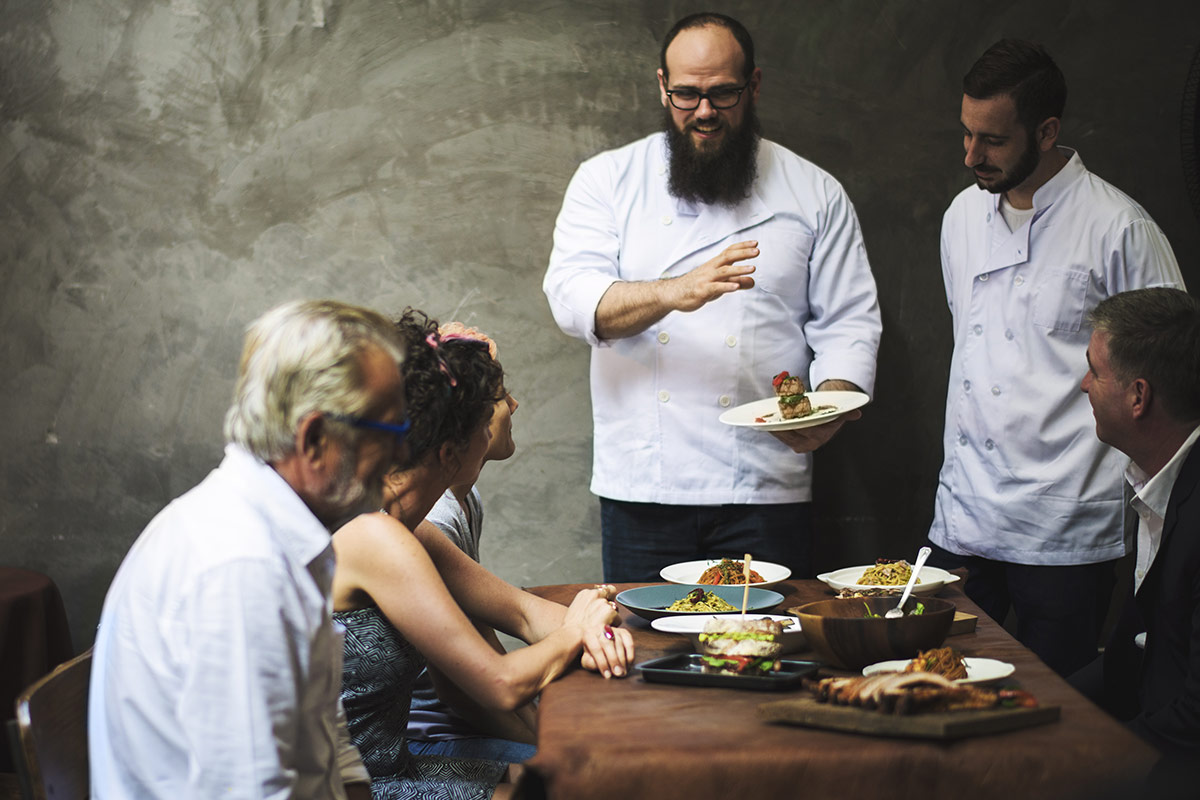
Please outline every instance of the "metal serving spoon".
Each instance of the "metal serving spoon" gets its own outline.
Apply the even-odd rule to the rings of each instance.
[[[888,610],[885,614],[885,618],[892,619],[899,618],[904,615],[903,608],[911,593],[912,589],[916,582],[920,571],[931,552],[931,548],[927,546],[923,546],[919,551],[916,561],[912,569],[912,573],[909,580],[906,585],[900,601],[896,607]]]

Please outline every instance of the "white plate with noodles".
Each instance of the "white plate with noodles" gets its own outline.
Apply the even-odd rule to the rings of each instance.
[[[864,393],[852,391],[812,391],[806,393],[813,410],[809,415],[791,419],[783,419],[779,410],[778,398],[773,396],[741,405],[723,412],[718,420],[727,425],[748,427],[765,431],[786,431],[820,425],[835,419],[850,411],[866,405],[870,398]]]
[[[663,568],[659,574],[664,580],[674,584],[701,585],[726,585],[743,586],[741,575],[744,562],[740,559],[710,559],[677,563]],[[765,588],[776,584],[790,577],[791,571],[788,567],[770,562],[762,562],[751,559],[751,571],[763,579],[758,582],[751,581],[751,587]],[[716,584],[701,580],[709,570],[727,560],[733,561],[738,578],[737,582]]]
[[[901,581],[897,584],[865,583],[858,583],[865,573],[876,565],[866,565],[846,568],[820,574],[816,577],[835,590],[875,588],[902,590],[906,581]],[[913,594],[934,594],[945,585],[961,580],[958,576],[936,567],[924,566],[912,590]]]
[[[987,658],[962,657],[967,673],[967,677],[955,680],[959,684],[986,684],[1007,678],[1015,672],[1015,667],[1010,663]],[[907,665],[911,663],[911,659],[902,659],[879,662],[863,668],[862,672],[864,676],[890,672],[902,672]]]

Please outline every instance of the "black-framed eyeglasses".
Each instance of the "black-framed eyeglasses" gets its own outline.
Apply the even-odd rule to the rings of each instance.
[[[395,446],[400,447],[404,442],[412,427],[411,419],[405,418],[402,422],[395,424],[366,419],[355,415],[335,413],[329,413],[328,416],[332,419],[352,426],[391,433],[395,438]]]
[[[743,92],[749,87],[751,81],[749,80],[741,87],[719,88],[704,93],[692,88],[666,89],[665,92],[672,106],[680,110],[693,110],[699,107],[701,101],[707,99],[713,108],[722,110],[731,108],[737,105]]]

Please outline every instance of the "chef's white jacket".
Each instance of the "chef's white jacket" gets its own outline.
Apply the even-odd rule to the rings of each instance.
[[[1086,170],[1077,152],[1061,147],[1068,163],[1034,194],[1035,215],[1015,232],[1009,230],[998,208],[999,195],[971,186],[958,195],[944,215],[941,240],[942,269],[953,322],[954,341],[944,427],[944,461],[939,480],[930,540],[951,552],[1019,564],[1060,565],[1095,563],[1124,555],[1123,471],[1128,458],[1098,440],[1089,401],[1080,388],[1091,331],[1085,314],[1106,297],[1130,289],[1159,286],[1183,287],[1183,279],[1168,241],[1143,208],[1117,189]]]
[[[773,395],[771,377],[783,369],[801,376],[810,388],[828,378],[848,380],[872,392],[881,325],[875,287],[853,206],[837,181],[818,167],[768,140],[760,142],[757,178],[749,198],[734,208],[690,204],[668,194],[666,137],[660,133],[585,161],[570,182],[555,229],[554,246],[543,287],[560,328],[592,345],[591,392],[594,420],[593,493],[611,499],[670,504],[783,503],[811,500],[810,455],[796,455],[768,433],[721,424],[719,414],[738,405]],[[610,341],[597,339],[594,313],[603,294],[615,281],[646,281],[681,275],[743,240],[758,240],[754,288],[728,294],[694,312],[672,312],[639,335]]]

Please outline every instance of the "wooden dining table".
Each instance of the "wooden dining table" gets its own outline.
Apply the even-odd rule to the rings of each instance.
[[[799,695],[804,689],[770,692],[646,682],[636,670],[628,678],[608,680],[579,668],[549,685],[542,693],[538,714],[538,754],[526,764],[525,796],[569,800],[651,798],[756,798],[854,799],[900,797],[1025,800],[1032,798],[1135,798],[1158,756],[1153,749],[1082,696],[970,601],[956,584],[948,584],[936,595],[953,602],[959,611],[979,617],[974,631],[949,637],[945,643],[968,656],[992,658],[1014,664],[1016,670],[1006,682],[1032,693],[1042,705],[1060,708],[1058,721],[1001,733],[950,740],[902,738],[851,733],[763,721],[758,710],[763,703]],[[621,607],[622,623],[633,633],[639,663],[692,649],[688,638],[651,629],[649,622]],[[832,596],[832,589],[815,580],[792,580],[770,587],[785,596],[773,613]],[[530,592],[566,604],[585,584],[535,587]],[[816,653],[802,651],[787,658],[820,660]],[[849,675],[823,667],[821,675]],[[647,584],[621,584],[619,590]]]

